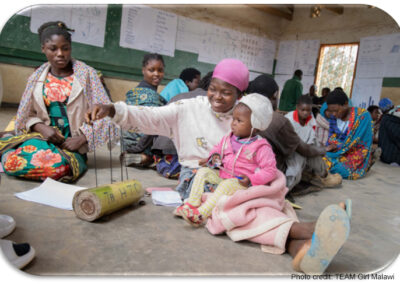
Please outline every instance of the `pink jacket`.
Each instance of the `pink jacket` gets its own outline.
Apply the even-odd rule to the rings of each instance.
[[[230,142],[231,132],[221,140],[210,152],[210,158],[213,154],[217,154],[221,155],[222,165],[228,172],[225,171],[220,170],[219,174],[221,178],[225,179],[230,178],[234,178],[234,175],[246,175],[250,180],[252,185],[264,185],[275,179],[277,171],[275,156],[270,145],[267,140],[259,136],[257,140],[249,144],[244,144],[237,158],[236,159],[237,153],[233,153],[232,147]],[[230,171],[233,175],[229,174]]]

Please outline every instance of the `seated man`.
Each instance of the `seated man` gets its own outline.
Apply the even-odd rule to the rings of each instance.
[[[200,71],[194,68],[185,68],[181,73],[178,79],[174,79],[167,84],[161,92],[160,95],[168,102],[175,96],[182,93],[186,93],[194,90],[198,87],[201,75]]]
[[[295,131],[289,120],[278,112],[274,111],[271,124],[266,131],[260,132],[260,135],[268,140],[271,145],[276,156],[277,167],[281,172],[286,172],[287,166],[286,162],[289,156],[295,152],[313,162],[308,165],[313,174],[310,183],[322,187],[333,187],[341,184],[342,179],[336,175],[329,174],[327,167],[322,158],[326,154],[326,149],[307,144],[302,141]],[[267,75],[260,75],[257,78],[250,82],[247,93],[259,93],[269,98],[274,109],[275,111],[277,106],[278,86],[274,80]],[[301,176],[301,170],[297,175]],[[291,185],[292,189],[296,184]]]
[[[299,97],[297,103],[296,110],[284,115],[291,123],[295,131],[301,140],[308,145],[317,145],[315,129],[316,127],[316,122],[312,114],[311,115],[313,100],[308,95]],[[325,168],[318,166],[321,158],[319,156],[315,157],[307,158],[296,152],[293,153],[287,158],[286,163],[287,168],[285,173],[289,190],[292,190],[294,186],[300,182],[304,169],[321,169],[324,171],[316,174],[324,174]],[[341,180],[340,174],[336,174],[336,179]],[[314,164],[318,165],[315,167],[312,165]]]

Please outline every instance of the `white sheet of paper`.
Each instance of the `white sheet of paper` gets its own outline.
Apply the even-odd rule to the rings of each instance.
[[[356,78],[354,81],[352,95],[351,99],[353,106],[358,107],[367,108],[371,105],[377,105],[380,99],[381,93],[382,88],[383,78]]]
[[[172,57],[174,56],[178,19],[177,15],[172,13],[142,5],[123,5],[120,35],[120,46],[123,47],[147,51],[150,52],[155,52]]]
[[[313,76],[303,76],[301,82],[303,86],[303,95],[309,93],[310,86],[311,87],[314,83],[315,77]],[[316,91],[318,91],[317,89]]]
[[[396,33],[394,34],[388,35],[386,52],[384,57],[385,63],[385,72],[384,77],[400,77],[400,33]]]
[[[370,37],[362,38],[361,37],[359,50],[358,54],[357,69],[356,74],[357,78],[380,78],[384,77],[385,67],[385,52],[387,45],[386,40],[387,36],[383,35]]]
[[[31,190],[14,194],[17,197],[24,200],[38,203],[62,209],[69,210],[73,210],[72,203],[75,192],[86,188],[58,182],[48,177],[41,185]]]
[[[319,56],[320,40],[303,40],[298,42],[296,56],[293,73],[294,73],[294,70],[299,69],[303,71],[303,75],[314,76],[315,67],[317,62],[318,54]]]
[[[199,46],[201,45],[201,41],[204,35],[207,24],[200,21],[195,20],[182,16],[178,16],[178,22],[176,40],[176,49],[177,49],[193,53],[199,53]]]
[[[26,16],[30,15],[31,17],[30,28],[31,32],[36,33],[39,27],[44,23],[50,21],[62,21],[70,28],[76,30],[70,34],[72,34],[72,41],[95,46],[104,47],[105,29],[107,14],[107,5],[39,5],[32,8],[30,14],[25,14]]]
[[[175,207],[181,205],[182,203],[179,193],[175,191],[153,191],[152,194],[152,199],[154,204],[157,205],[168,206]]]
[[[267,38],[241,32],[231,29],[222,27],[215,25],[210,24],[206,25],[202,25],[204,32],[199,49],[198,61],[214,64],[225,58],[236,58],[242,61],[247,66],[249,70],[272,74],[273,65],[276,48],[276,41]]]
[[[297,41],[291,40],[293,41],[282,41],[279,43],[279,47],[277,60],[277,64],[275,73],[278,74],[283,74],[292,75],[295,71],[294,67],[296,56],[297,45]]]

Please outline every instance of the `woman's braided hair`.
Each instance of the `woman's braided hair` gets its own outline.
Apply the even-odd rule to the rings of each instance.
[[[70,31],[74,32],[74,30],[68,28],[64,22],[60,21],[55,21],[53,22],[47,22],[41,25],[38,30],[39,39],[41,44],[44,44],[46,41],[51,39],[52,35],[62,35],[70,44],[71,42],[71,34],[68,32]]]

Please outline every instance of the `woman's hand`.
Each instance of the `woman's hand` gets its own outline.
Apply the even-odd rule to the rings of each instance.
[[[221,158],[219,154],[214,154],[212,157],[212,165],[214,165],[221,166],[222,164]]]
[[[103,118],[107,116],[112,117],[114,117],[115,113],[115,109],[113,104],[108,104],[110,105],[94,105],[91,110],[87,111],[85,115],[85,120],[88,124],[92,125],[93,121],[95,121]]]
[[[330,144],[326,147],[326,151],[329,152],[335,152],[337,149],[337,145],[335,144]]]
[[[241,175],[237,176],[240,177],[239,182],[239,184],[245,187],[249,187],[250,183],[250,182],[249,178],[245,175]]]
[[[2,131],[4,132],[0,132],[0,138],[6,137],[9,136],[15,136],[15,131]]]
[[[65,149],[69,151],[74,152],[78,151],[80,147],[84,145],[87,141],[85,135],[79,135],[81,136],[72,137],[68,137],[65,141],[61,146],[62,149]]]
[[[47,141],[56,145],[59,145],[63,143],[64,141],[65,140],[63,135],[58,131],[54,128],[46,125],[43,123],[36,123],[32,128],[33,131],[38,132],[43,136],[46,140]]]
[[[199,166],[206,166],[207,162],[208,162],[208,158],[203,158],[205,159],[200,159],[198,162]]]

